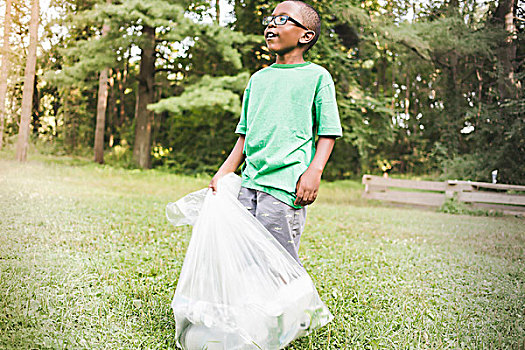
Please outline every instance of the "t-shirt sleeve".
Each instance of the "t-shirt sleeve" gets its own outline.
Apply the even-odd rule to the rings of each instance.
[[[317,136],[327,136],[342,137],[342,131],[338,109],[336,99],[335,87],[333,81],[331,81],[323,86],[317,91],[314,103],[315,105],[315,120],[317,128]]]
[[[244,92],[242,101],[241,116],[238,124],[237,125],[235,132],[237,134],[245,135],[247,131],[247,113],[249,101],[250,90],[250,86],[251,80]]]

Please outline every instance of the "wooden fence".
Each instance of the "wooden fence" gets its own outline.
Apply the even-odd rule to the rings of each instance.
[[[463,181],[446,181],[442,182],[406,180],[394,179],[371,175],[363,175],[362,182],[365,186],[364,198],[423,206],[438,207],[444,204],[447,198],[455,198],[460,202],[467,203],[474,207],[500,211],[506,214],[519,215],[525,216],[525,186]],[[390,188],[405,189],[403,190],[394,190]]]

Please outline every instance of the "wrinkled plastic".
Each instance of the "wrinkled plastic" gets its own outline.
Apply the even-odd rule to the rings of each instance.
[[[167,218],[174,224],[195,223],[172,303],[176,321],[177,345],[186,350],[206,349],[211,350],[282,349],[293,340],[329,323],[333,317],[320,298],[309,275],[247,209],[236,199],[240,186],[240,178],[232,173],[220,179],[216,195],[207,189],[195,192],[167,206]]]
[[[177,201],[178,202],[168,203],[166,210],[167,220],[172,224],[176,226],[190,225],[193,226],[197,219],[207,193],[209,189],[203,189],[189,194]]]

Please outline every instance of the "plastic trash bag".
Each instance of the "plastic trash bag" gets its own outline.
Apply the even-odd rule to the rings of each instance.
[[[237,199],[241,180],[232,172],[219,180],[216,195],[209,188],[189,194],[175,203],[169,203],[166,210],[168,219],[174,226],[195,223],[172,303],[175,316],[177,345],[186,350],[217,349],[229,350],[260,349],[270,350],[283,348],[292,341],[330,322],[333,317],[320,298],[309,275],[263,226]]]
[[[199,215],[199,213],[207,193],[209,192],[207,188],[189,194],[176,202],[168,203],[166,210],[166,214],[169,222],[176,226],[189,225],[194,225]]]

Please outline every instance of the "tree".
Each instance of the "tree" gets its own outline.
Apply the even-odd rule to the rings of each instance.
[[[22,108],[16,155],[17,160],[21,162],[26,161],[29,138],[29,132],[32,110],[32,109],[35,75],[36,59],[36,53],[38,38],[39,14],[39,0],[33,0],[31,10],[30,31],[30,40],[24,78],[24,82],[22,102]]]
[[[505,30],[507,35],[497,52],[501,72],[498,84],[499,95],[502,99],[511,98],[517,98],[521,89],[520,81],[516,79],[514,65],[516,60],[517,42],[518,44],[516,26],[514,22],[516,17],[515,10],[517,5],[516,0],[499,0],[497,8],[492,19],[495,25]]]
[[[94,161],[101,164],[104,164],[104,135],[105,127],[106,111],[108,96],[108,73],[109,69],[106,67],[101,70],[99,78],[98,96],[97,105],[97,112],[95,132],[94,153]],[[108,23],[104,23],[102,31],[102,37],[106,36],[110,28]],[[107,4],[111,4],[111,0],[107,0]]]
[[[12,0],[6,0],[6,9],[4,29],[4,34],[2,51],[2,64],[0,74],[0,151],[3,146],[4,122],[5,123],[6,110],[5,101],[6,103],[7,85],[8,70],[10,55],[9,40],[11,21],[11,8]]]
[[[101,21],[107,21],[114,30],[106,35],[100,35],[96,32],[89,36],[83,38],[64,50],[64,55],[68,56],[73,63],[61,70],[63,81],[72,80],[68,77],[76,77],[76,81],[84,82],[92,75],[95,68],[98,72],[107,66],[115,71],[123,68],[123,62],[129,61],[129,56],[125,57],[132,47],[139,48],[140,52],[139,73],[135,76],[138,86],[134,89],[136,98],[133,148],[133,158],[137,166],[147,168],[151,166],[151,138],[153,113],[146,108],[148,104],[155,102],[155,87],[156,60],[160,55],[157,49],[160,45],[164,52],[170,52],[170,40],[181,40],[187,36],[186,32],[191,32],[190,27],[195,24],[190,20],[184,17],[184,10],[180,5],[168,0],[154,0],[146,2],[135,0],[130,0],[119,3],[100,5],[72,15],[71,26],[77,28],[100,28]],[[88,29],[83,33],[89,33]]]
[[[140,69],[138,80],[138,89],[135,114],[135,138],[133,152],[133,157],[136,164],[142,168],[151,168],[151,139],[152,131],[153,113],[147,109],[148,104],[154,102],[155,55],[155,28],[144,24],[142,32],[142,37]]]

